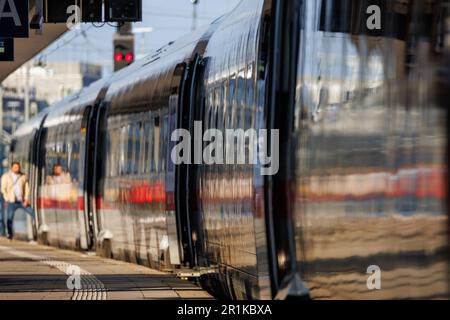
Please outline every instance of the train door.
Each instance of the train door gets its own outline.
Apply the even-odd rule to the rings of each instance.
[[[191,163],[178,165],[176,168],[176,196],[175,201],[177,216],[179,237],[181,241],[183,263],[191,268],[198,266],[197,255],[197,247],[199,240],[199,221],[200,221],[196,203],[196,167],[193,161],[193,156],[191,151]],[[180,95],[181,99],[179,103],[178,128],[184,129],[191,133],[191,137],[190,146],[195,147],[194,134],[194,121],[199,120],[201,108],[201,101],[198,101],[198,96],[200,80],[203,73],[204,60],[198,55],[190,66],[184,68],[184,75],[180,90]]]
[[[181,254],[182,263],[186,266],[189,262],[189,257],[191,252],[190,237],[190,228],[186,210],[186,202],[187,192],[185,184],[185,178],[186,164],[181,164],[176,166],[175,171],[176,180],[175,201],[177,224],[177,229]],[[181,83],[176,106],[178,110],[177,128],[183,129],[187,129],[185,124],[186,119],[189,115],[186,105],[186,94],[189,84],[191,69],[185,64],[181,64],[177,69],[184,73]]]
[[[97,103],[93,106],[88,106],[85,110],[82,122],[82,139],[80,155],[83,160],[83,166],[81,172],[84,173],[82,181],[79,182],[82,189],[82,204],[84,221],[87,237],[87,250],[95,250],[97,236],[101,228],[101,220],[97,211],[97,196],[99,192],[98,182],[102,171],[102,142],[104,122],[106,112],[106,108],[103,104]]]
[[[30,157],[30,190],[32,206],[35,211],[35,218],[33,228],[33,236],[34,240],[37,240],[39,227],[43,225],[43,219],[41,213],[39,209],[38,190],[39,186],[41,182],[41,177],[42,173],[40,169],[44,165],[41,145],[46,131],[47,130],[41,127],[33,132],[32,149]],[[44,119],[42,122],[45,122],[45,117]]]
[[[201,263],[199,260],[204,242],[202,220],[198,204],[199,200],[197,199],[199,187],[198,170],[200,166],[195,164],[194,155],[191,164],[187,166],[186,174],[187,204],[187,209],[186,213],[189,221],[191,244],[190,265],[200,267]],[[193,65],[192,78],[189,89],[189,132],[191,132],[191,145],[195,146],[200,143],[195,139],[198,138],[196,131],[195,122],[199,121],[203,121],[204,101],[203,94],[203,78],[206,61],[201,56],[197,56]],[[203,132],[198,133],[203,137]]]
[[[95,126],[94,132],[94,137],[92,169],[91,168],[92,176],[92,192],[90,201],[92,208],[93,215],[96,219],[96,234],[103,230],[102,217],[99,213],[98,206],[98,200],[100,195],[101,187],[99,184],[103,173],[104,167],[104,163],[103,159],[105,135],[106,107],[105,105],[101,104],[98,109],[96,113],[92,115],[93,126]]]
[[[179,204],[179,199],[178,184],[178,169],[172,160],[171,153],[175,144],[171,138],[172,133],[179,127],[179,118],[183,111],[182,93],[184,90],[187,69],[186,64],[182,63],[176,67],[172,79],[172,91],[169,100],[169,115],[166,121],[168,125],[168,129],[166,155],[167,168],[165,185],[166,187],[166,207],[170,262],[173,265],[179,265],[183,264],[186,256],[185,250],[187,246],[183,231],[185,228],[186,223],[180,215]]]
[[[35,130],[33,134],[33,142],[30,163],[30,176],[29,181],[30,185],[31,203],[32,207],[36,209],[35,210],[36,217],[34,223],[36,224],[33,226],[34,238],[36,241],[37,237],[37,228],[40,224],[40,220],[37,211],[37,203],[38,205],[37,196],[37,191],[38,181],[37,176],[39,171],[38,168],[38,160],[39,154],[38,150],[40,135],[40,130]]]
[[[81,131],[80,151],[81,165],[79,187],[79,199],[80,203],[79,208],[79,215],[86,233],[87,247],[86,249],[91,250],[95,249],[96,223],[94,216],[92,198],[92,175],[93,151],[95,147],[95,123],[92,119],[95,112],[95,108],[89,105],[85,110],[83,115]]]
[[[279,130],[279,140],[280,167],[279,172],[273,176],[267,176],[265,183],[266,213],[269,254],[271,262],[271,275],[272,291],[275,298],[284,299],[294,296],[307,296],[307,292],[297,274],[295,241],[293,236],[295,231],[292,203],[292,188],[295,180],[294,169],[295,165],[293,152],[295,140],[293,138],[295,97],[296,71],[299,42],[300,23],[299,19],[300,15],[301,0],[275,1],[272,10],[273,22],[271,28],[272,37],[270,45],[269,62],[267,107],[268,117],[268,128]],[[284,106],[282,111],[279,109]]]
[[[48,236],[49,228],[47,224],[45,202],[46,193],[42,182],[45,171],[45,161],[47,154],[47,150],[46,146],[48,138],[48,128],[42,127],[37,133],[35,141],[36,165],[32,187],[33,204],[35,209],[37,227],[38,239],[44,244],[48,244]]]

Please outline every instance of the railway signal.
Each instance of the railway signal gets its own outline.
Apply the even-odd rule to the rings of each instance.
[[[120,70],[134,62],[135,58],[134,47],[134,35],[131,30],[131,23],[125,23],[123,26],[119,27],[117,32],[114,37],[114,71]]]

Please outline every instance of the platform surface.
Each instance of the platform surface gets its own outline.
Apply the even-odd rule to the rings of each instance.
[[[78,252],[67,251],[39,245],[16,241],[9,241],[0,237],[0,300],[148,300],[212,299],[211,296],[193,283],[179,279],[175,275],[159,272],[145,267]]]

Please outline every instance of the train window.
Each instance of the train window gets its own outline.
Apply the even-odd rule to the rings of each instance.
[[[79,164],[80,158],[80,154],[79,156],[80,148],[80,144],[76,136],[72,143],[72,159],[70,165],[70,172],[73,178],[75,179],[79,179],[79,168],[80,162]]]
[[[217,94],[217,89],[215,88],[213,88],[211,94],[211,103],[210,110],[211,108],[210,114],[211,112],[210,119],[209,128],[216,129],[217,127],[217,99],[218,101]]]
[[[133,173],[134,171],[134,164],[135,166],[134,159],[134,149],[133,151],[134,145],[134,127],[133,125],[129,125],[127,126],[128,130],[126,150],[126,174],[128,175]]]
[[[211,90],[207,95],[206,113],[205,122],[205,130],[211,128],[211,118],[213,102],[213,93]]]
[[[228,127],[228,108],[229,108],[227,99],[228,95],[228,80],[225,80],[222,85],[223,87],[222,99],[223,103],[223,116],[224,128],[227,129]]]
[[[172,110],[169,115],[168,118],[167,138],[166,142],[167,144],[165,148],[166,152],[166,156],[167,172],[172,173],[176,172],[175,171],[175,164],[172,160],[171,158],[171,154],[172,150],[175,145],[175,143],[171,141],[171,135],[173,131],[177,128],[177,117],[176,110]]]
[[[121,144],[121,130],[117,130],[117,128],[111,128],[108,135],[109,139],[109,149],[108,156],[110,165],[109,176],[112,177],[116,177],[119,175]]]
[[[214,91],[214,120],[215,118],[214,128],[220,130],[220,119],[221,105],[220,92],[220,88],[216,88]]]
[[[224,121],[225,129],[230,129],[231,127],[231,122],[232,110],[228,100],[229,94],[229,80],[226,80],[224,84],[224,98],[223,96],[224,102]]]
[[[150,140],[149,152],[150,166],[150,172],[152,172],[152,173],[156,171],[155,149],[155,127],[153,122],[151,123],[150,124],[150,135],[151,133]]]
[[[211,98],[210,113],[210,117],[209,124],[208,128],[213,129],[215,128],[216,124],[216,116],[215,118],[216,112],[216,93],[215,89],[212,89],[211,94]]]
[[[134,171],[134,125],[129,125],[128,127],[128,131],[126,153],[126,174],[128,175],[133,173]]]
[[[241,69],[238,74],[237,81],[237,99],[238,103],[242,103],[244,102],[245,88],[245,79],[246,71],[245,69]]]
[[[115,138],[112,140],[117,142],[113,145],[115,157],[113,161],[115,160],[116,165],[114,166],[115,174],[116,177],[121,175],[121,164],[123,160],[122,161],[123,139],[124,139],[123,135],[124,133],[122,132],[124,129],[119,130],[119,127],[117,130],[113,132],[113,137]]]
[[[55,134],[55,130],[56,129],[53,128],[49,129],[49,133],[46,148],[45,169],[45,175],[50,174],[53,170],[53,165],[56,163],[57,159],[57,152],[55,140],[56,138]]]
[[[145,123],[141,123],[141,139],[140,143],[141,147],[140,154],[140,164],[139,173],[142,174],[146,173],[146,167],[147,163],[146,159],[147,159],[148,150],[146,144],[147,143],[148,143],[146,130]]]
[[[72,165],[73,159],[73,153],[72,149],[73,147],[73,139],[71,134],[68,134],[66,138],[67,144],[66,143],[67,159],[67,167],[69,171],[71,171],[70,169]]]
[[[169,128],[170,130],[169,123],[169,116],[167,115],[163,117],[162,129],[162,138],[160,142],[161,144],[160,150],[161,164],[161,172],[166,172],[167,165],[166,160],[167,162],[167,155],[166,150],[167,152],[168,148],[166,148],[166,144],[169,139]]]
[[[67,148],[68,140],[68,133],[69,135],[68,127],[70,126],[66,125],[63,125],[61,128],[60,134],[62,147],[61,150],[61,158],[60,163],[66,171],[67,169],[69,164],[68,161],[69,160],[68,155],[68,146]]]
[[[145,146],[146,150],[145,157],[146,157],[144,173],[149,173],[153,172],[154,168],[153,150],[154,140],[154,135],[152,122],[147,122],[145,125]]]
[[[143,148],[142,152],[143,156],[143,160],[142,164],[143,168],[142,172],[144,173],[148,173],[149,171],[150,160],[149,157],[150,135],[150,125],[147,121],[143,126]]]
[[[105,149],[106,162],[105,173],[107,177],[111,177],[112,161],[112,156],[111,137],[111,133],[110,131],[106,131],[105,140]]]
[[[223,82],[219,89],[219,97],[218,95],[219,101],[219,126],[221,130],[224,130],[225,128],[225,116],[226,104],[225,102],[226,98],[225,94],[226,90],[226,82]]]
[[[230,87],[229,98],[229,104],[231,115],[231,122],[230,127],[234,128],[236,124],[236,113],[237,109],[236,100],[237,90],[236,86],[237,82],[237,78],[236,74],[233,74],[230,78],[230,84],[229,82]]]
[[[236,78],[235,74],[234,74],[230,76],[229,85],[229,92],[228,103],[230,110],[231,111],[233,115],[232,117],[234,118],[235,107],[234,103],[235,99],[235,92],[236,82]],[[233,123],[233,118],[232,121]]]
[[[154,137],[153,144],[153,148],[154,146],[153,153],[154,164],[153,171],[155,172],[159,172],[160,170],[160,124],[160,120],[159,116],[154,118],[154,132],[153,139]]]
[[[127,174],[127,161],[128,133],[128,126],[124,126],[126,127],[122,127],[120,137],[120,149],[119,154],[120,152],[119,161],[120,165],[119,166],[119,175],[122,176]]]
[[[237,92],[236,96],[237,118],[237,128],[242,129],[244,129],[244,126],[242,114],[244,110],[241,110],[244,108],[245,104],[245,71],[243,68],[241,71],[240,69],[237,79]]]
[[[141,133],[142,125],[140,122],[134,125],[134,133],[133,137],[134,141],[134,149],[135,157],[133,173],[138,175],[140,166],[141,145],[141,138],[142,134]]]
[[[246,118],[247,128],[253,127],[252,118],[253,118],[254,102],[254,87],[253,68],[253,64],[248,64],[247,68],[246,81]]]

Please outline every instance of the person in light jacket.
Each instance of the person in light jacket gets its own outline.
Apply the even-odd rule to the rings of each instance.
[[[4,220],[5,214],[5,209],[3,196],[0,191],[0,237],[2,237],[6,235],[5,224],[4,225],[5,218]],[[4,170],[3,166],[0,165],[0,175],[3,175]],[[0,188],[1,186],[1,180],[0,182]]]
[[[34,213],[30,205],[30,193],[28,179],[21,171],[21,164],[15,161],[11,166],[11,170],[3,175],[1,179],[1,192],[6,203],[7,223],[8,238],[12,240],[14,235],[13,228],[13,224],[15,212],[19,209],[22,209],[34,218]]]

